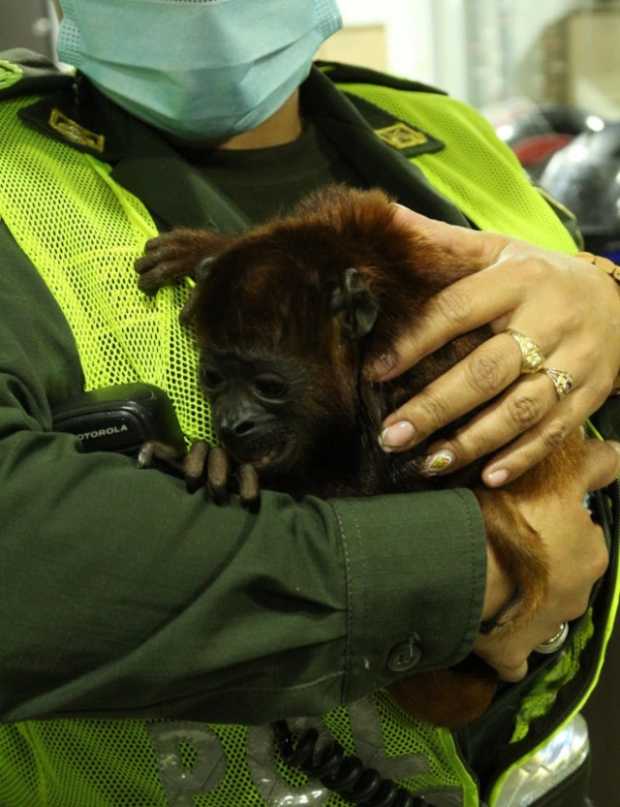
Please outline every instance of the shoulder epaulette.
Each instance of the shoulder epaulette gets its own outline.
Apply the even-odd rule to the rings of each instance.
[[[363,67],[336,62],[316,61],[315,65],[335,83],[364,83],[387,87],[400,90],[446,95],[446,91],[419,82]]]
[[[60,90],[70,86],[74,80],[73,76],[63,73],[47,58],[32,51],[22,48],[0,51],[0,100],[26,95],[40,95]]]

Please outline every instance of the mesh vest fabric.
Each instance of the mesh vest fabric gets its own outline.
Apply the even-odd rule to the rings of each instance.
[[[175,403],[183,430],[189,437],[210,435],[208,413],[195,385],[196,359],[191,340],[178,326],[177,315],[187,293],[186,288],[164,290],[151,300],[137,293],[132,265],[155,228],[143,205],[111,180],[106,165],[23,127],[15,113],[28,99],[0,105],[0,214],[59,302],[73,331],[89,388],[135,380],[149,381],[166,389]],[[172,721],[110,721],[96,719],[35,721],[0,727],[0,806],[11,807],[157,807],[170,804],[198,807],[256,807],[270,803],[257,787],[257,772],[248,761],[248,741],[258,731],[247,727],[180,723]],[[482,227],[507,232],[542,245],[574,252],[574,244],[545,202],[522,182],[514,182],[518,166],[502,151],[497,154],[497,170],[488,186],[489,163],[494,161],[496,146],[475,114],[448,99],[358,86],[354,90],[398,116],[436,132],[448,145],[447,155],[423,155],[417,161],[431,182]],[[458,758],[450,733],[407,718],[380,692],[365,702],[366,713],[379,727],[385,761],[423,758],[422,770],[396,778],[414,792],[438,793],[437,804],[478,805],[475,784]],[[197,745],[210,737],[226,758],[223,773],[196,783]],[[325,716],[323,722],[350,753],[357,748],[349,710],[340,708]],[[307,778],[283,764],[270,746],[268,753],[275,779],[299,794],[307,785]],[[320,804],[343,807],[345,802],[333,794]],[[500,203],[517,186],[521,186],[507,208]]]
[[[414,160],[434,188],[450,200],[481,229],[508,234],[545,248],[572,253],[577,251],[574,241],[542,196],[523,180],[523,170],[514,154],[498,140],[490,124],[471,108],[459,101],[439,94],[398,91],[382,86],[348,83],[342,87],[347,93],[357,95],[398,118],[432,134],[445,144],[445,150],[418,155]]]
[[[2,125],[0,201],[4,218],[18,244],[36,266],[66,316],[74,336],[82,362],[87,390],[138,380],[158,385],[170,395],[187,441],[201,436],[213,440],[207,405],[197,386],[197,359],[189,332],[178,323],[178,311],[189,290],[186,286],[164,289],[151,299],[138,290],[132,263],[142,253],[145,241],[158,233],[142,203],[109,178],[110,167],[85,154],[79,154],[60,143],[26,133],[15,112],[29,100],[22,99],[14,104],[3,106]],[[26,218],[13,211],[16,205],[30,213]]]

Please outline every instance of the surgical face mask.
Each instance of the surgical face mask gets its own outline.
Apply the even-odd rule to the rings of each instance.
[[[60,59],[77,67],[108,97],[141,119],[177,137],[195,141],[217,141],[254,128],[276,112],[308,74],[315,51],[342,23],[335,0],[60,0],[65,13],[60,28],[58,51]]]

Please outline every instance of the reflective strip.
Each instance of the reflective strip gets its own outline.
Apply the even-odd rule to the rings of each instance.
[[[269,807],[323,807],[329,799],[331,792],[316,779],[309,779],[308,783],[301,787],[295,787],[283,779],[276,766],[273,729],[269,726],[261,726],[249,729],[247,740],[247,761],[254,784]],[[301,719],[287,721],[293,732],[302,732],[314,726],[322,735],[328,734],[319,720]]]
[[[586,720],[578,713],[573,719],[558,732],[530,758],[520,766],[511,770],[494,802],[494,807],[528,807],[577,770],[586,761],[590,747]]]
[[[247,741],[248,763],[254,784],[270,807],[300,807],[306,805],[323,807],[332,793],[316,779],[311,779],[304,787],[295,788],[283,779],[276,769],[272,729],[268,727],[256,727],[249,730]],[[365,698],[349,706],[351,729],[357,755],[366,767],[376,769],[384,779],[404,780],[429,771],[431,767],[423,755],[409,754],[397,757],[386,757],[380,721],[374,702],[369,698]],[[291,729],[297,735],[310,728],[315,728],[319,733],[318,747],[334,740],[333,735],[318,718],[300,718],[287,721]],[[460,789],[437,790],[437,807],[461,807]],[[446,795],[451,800],[445,801]]]
[[[157,757],[161,782],[171,807],[195,807],[194,796],[207,794],[214,790],[223,779],[227,766],[226,757],[219,738],[205,723],[186,721],[168,723],[148,723],[147,728],[150,734]],[[183,745],[189,746],[195,759],[194,764],[190,767],[183,763]]]

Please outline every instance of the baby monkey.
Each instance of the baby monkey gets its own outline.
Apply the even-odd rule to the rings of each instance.
[[[420,471],[427,446],[425,442],[406,453],[385,453],[377,443],[382,419],[490,337],[486,327],[457,338],[396,379],[379,385],[368,379],[363,368],[383,355],[412,322],[425,316],[425,303],[440,289],[483,266],[454,266],[454,259],[394,220],[395,207],[381,190],[361,191],[332,185],[306,198],[291,213],[236,236],[201,230],[178,229],[151,240],[136,265],[141,290],[151,291],[191,275],[197,283],[182,313],[182,321],[195,327],[200,353],[200,383],[211,404],[213,421],[220,448],[209,450],[203,443],[193,447],[184,463],[188,477],[199,480],[207,462],[206,482],[215,498],[222,498],[231,480],[229,460],[238,468],[240,496],[249,504],[258,500],[259,485],[299,496],[364,496],[462,486],[472,488],[482,508],[488,538],[501,565],[514,582],[518,596],[495,630],[508,631],[530,618],[545,598],[549,573],[542,541],[514,505],[514,494],[538,499],[551,490],[562,490],[564,477],[581,461],[582,436],[575,434],[541,464],[500,490],[488,491],[480,481],[481,462],[446,477],[425,478]],[[471,668],[420,673],[389,688],[395,698],[410,714],[437,724],[458,726],[478,717],[489,705],[496,687],[496,675],[474,656]],[[175,460],[165,446],[150,445],[145,453]]]

